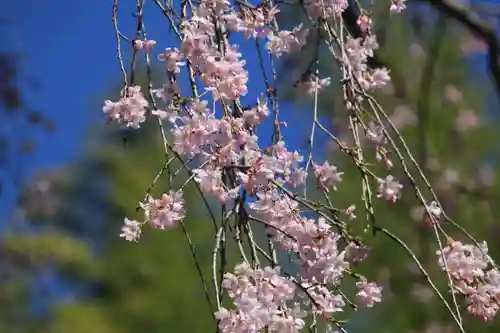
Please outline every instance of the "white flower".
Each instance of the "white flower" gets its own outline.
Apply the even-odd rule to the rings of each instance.
[[[141,225],[139,222],[125,218],[124,221],[124,225],[121,229],[122,233],[119,236],[124,238],[128,241],[132,241],[137,242],[141,234]]]

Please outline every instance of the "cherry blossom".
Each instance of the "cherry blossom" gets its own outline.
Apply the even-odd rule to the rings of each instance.
[[[144,214],[143,222],[125,218],[119,236],[128,241],[137,242],[147,226],[164,231],[179,226],[188,214],[183,194],[184,185],[194,184],[202,197],[215,200],[224,214],[221,222],[213,221],[218,231],[213,251],[215,272],[223,236],[236,238],[241,261],[231,272],[222,270],[213,276],[217,302],[213,314],[222,333],[257,333],[261,332],[292,333],[306,331],[306,318],[314,317],[327,327],[326,332],[333,332],[332,325],[347,305],[371,308],[383,300],[383,288],[355,271],[367,259],[371,250],[362,239],[350,231],[350,225],[363,221],[365,213],[356,218],[356,204],[348,202],[336,209],[329,190],[341,192],[343,176],[351,172],[348,168],[341,171],[324,159],[313,158],[314,131],[317,127],[332,138],[338,150],[350,156],[354,163],[353,172],[363,173],[362,192],[365,212],[370,210],[371,187],[376,188],[378,198],[394,203],[407,191],[390,171],[403,164],[388,131],[386,120],[397,129],[414,124],[416,117],[406,105],[399,105],[389,119],[381,120],[377,109],[371,115],[364,109],[372,104],[368,98],[373,90],[387,91],[392,87],[389,69],[368,67],[369,60],[380,46],[372,30],[371,14],[362,10],[356,20],[363,36],[355,38],[343,30],[342,14],[353,4],[346,0],[302,0],[309,21],[290,26],[290,30],[281,29],[275,19],[280,9],[268,2],[255,5],[225,0],[204,0],[188,4],[190,9],[181,15],[168,14],[179,41],[151,59],[164,65],[164,82],[149,82],[147,93],[126,81],[122,97],[116,102],[105,100],[103,111],[110,119],[125,127],[138,129],[147,117],[157,117],[166,155],[180,163],[189,176],[183,186],[170,179],[169,192],[153,198],[147,191],[139,205]],[[304,112],[301,116],[314,124],[307,148],[293,149],[281,131],[286,125],[278,109],[278,94],[266,74],[266,65],[262,64],[265,90],[247,98],[249,75],[241,45],[235,44],[234,34],[263,46],[259,52],[273,60],[301,50],[311,38],[310,30],[317,25],[320,32],[316,38],[323,38],[340,73],[340,85],[344,88],[343,115],[351,120],[349,130],[353,137],[347,139],[345,127],[340,129],[340,139],[329,133],[316,114],[319,94],[336,88],[331,79],[339,76],[320,72],[321,67],[312,60],[294,87],[314,98],[314,112]],[[469,245],[450,239],[445,247],[436,252],[437,265],[451,276],[453,293],[464,296],[469,313],[491,321],[500,308],[500,273],[489,256],[486,244]],[[419,219],[434,227],[429,221],[446,217],[437,199],[426,198],[421,200]],[[131,48],[134,56],[144,50],[148,66],[156,41],[132,38]],[[480,125],[469,111],[462,111],[456,120],[456,129],[462,133]],[[272,248],[288,254],[295,269],[293,274],[282,270]],[[265,252],[250,232],[258,225],[265,226],[269,252]],[[445,94],[449,102],[458,103],[462,98],[453,86],[447,86]],[[399,13],[406,8],[405,0],[390,0],[389,12]],[[317,187],[314,191],[325,199],[314,201],[308,193],[308,180],[315,180]],[[350,295],[345,295],[340,288],[347,282],[356,288]],[[271,120],[274,135],[266,137],[265,124]],[[190,92],[181,85],[184,74],[189,78]],[[383,170],[372,169],[369,161],[375,161]],[[164,166],[153,183],[163,178]],[[248,244],[242,245],[242,234],[248,238]]]
[[[167,194],[163,194],[159,199],[155,199],[151,196],[147,198],[146,202],[141,203],[140,205],[144,212],[146,220],[154,227],[160,229],[166,229],[174,227],[184,219],[185,213],[183,194],[181,190],[176,192],[172,190]]]
[[[313,166],[314,170],[314,174],[316,177],[319,183],[323,184],[336,190],[336,186],[342,181],[341,175],[342,177],[343,172],[338,172],[336,166],[331,166],[326,160],[323,165],[318,165],[314,164]]]
[[[361,280],[356,283],[356,288],[357,286],[358,291],[356,295],[357,296],[358,304],[367,307],[373,307],[376,302],[381,302],[382,298],[382,287],[378,286],[372,282],[367,282],[366,278],[362,278]]]
[[[181,60],[183,60],[183,55],[179,51],[177,48],[168,48],[164,51],[165,52],[158,55],[158,60],[166,62],[166,70],[169,72],[176,73],[180,73],[180,71],[181,67],[185,65],[185,62]]]
[[[405,8],[406,10],[406,6],[405,4],[406,0],[391,0],[390,11],[392,13],[401,13]]]
[[[392,175],[388,175],[385,179],[378,179],[379,185],[379,189],[377,197],[382,198],[388,201],[394,202],[400,198],[401,192],[400,192],[403,187],[403,185],[398,182]]]
[[[156,41],[152,40],[135,40],[134,43],[134,48],[138,51],[144,50],[146,52],[151,52],[156,44]]]
[[[456,292],[460,293],[464,296],[467,303],[467,308],[470,313],[487,321],[492,320],[500,309],[500,273],[497,268],[490,265],[492,261],[488,254],[488,249],[485,241],[478,246],[467,244],[449,239],[448,245],[441,250],[437,251],[438,262],[441,268],[450,274],[453,280],[453,286]]]
[[[140,238],[141,234],[141,225],[139,222],[125,218],[123,227],[121,229],[122,233],[119,236],[124,238],[128,241],[136,241]]]
[[[146,107],[147,109],[149,103],[144,97],[139,86],[134,86],[126,88],[126,96],[115,102],[106,100],[103,109],[104,113],[106,113],[110,119],[115,120],[120,124],[136,129],[139,128],[141,123],[145,121]]]

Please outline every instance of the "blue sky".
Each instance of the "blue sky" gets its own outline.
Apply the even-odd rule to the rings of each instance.
[[[116,72],[117,68],[115,63],[113,34],[110,17],[111,8],[107,1],[96,1],[91,6],[89,1],[39,1],[30,0],[8,2],[12,8],[10,12],[20,19],[12,22],[9,34],[15,48],[25,56],[23,71],[36,81],[38,89],[29,91],[29,103],[52,118],[58,126],[54,134],[41,136],[40,153],[35,155],[32,163],[42,167],[64,162],[75,157],[80,150],[83,134],[90,121],[97,116],[97,110],[90,107],[96,100],[92,97],[106,89]]]
[[[50,134],[34,132],[39,151],[26,161],[28,171],[46,168],[72,160],[82,153],[86,134],[90,123],[103,120],[100,107],[101,99],[117,97],[103,95],[115,88],[120,75],[116,57],[116,43],[111,19],[112,1],[64,0],[40,1],[26,0],[6,2],[7,9],[0,16],[9,26],[5,45],[21,53],[24,74],[37,83],[37,89],[28,89],[28,104],[54,120],[57,130]],[[146,22],[149,36],[158,40],[157,51],[169,46],[175,46],[177,42],[169,37],[167,22],[151,1],[147,1]],[[119,14],[123,32],[127,35],[133,35],[135,19],[132,14],[135,10],[135,1],[122,1]],[[252,77],[261,71],[256,62],[249,61],[247,67],[250,73],[250,96],[254,96],[264,90],[261,81]],[[485,56],[474,57],[473,64],[474,69],[485,66]],[[500,3],[498,0],[474,0],[485,3]],[[247,51],[255,53],[253,48]]]
[[[90,125],[105,121],[101,108],[104,99],[116,100],[117,96],[106,95],[115,91],[121,81],[121,75],[116,56],[116,41],[111,18],[112,10],[112,1],[56,0],[41,2],[32,0],[8,2],[8,15],[0,15],[9,25],[5,35],[8,39],[8,44],[23,55],[22,67],[23,75],[35,80],[37,88],[26,90],[28,105],[40,111],[55,122],[56,132],[47,134],[41,131],[30,131],[29,135],[35,138],[38,146],[36,153],[26,158],[25,163],[28,177],[38,170],[51,168],[74,160],[83,153]],[[168,31],[168,24],[152,2],[148,2],[145,12],[146,18],[145,22],[149,37],[157,40],[156,53],[167,47],[177,46],[178,42]],[[136,19],[132,15],[135,11],[134,1],[123,1],[119,13],[120,30],[127,36],[134,36]],[[250,79],[248,102],[255,102],[258,94],[265,90],[263,82],[256,77],[261,75],[258,63],[254,60],[247,63]],[[61,285],[61,281],[55,282],[52,275],[40,276],[39,282],[52,290],[56,296],[68,288]],[[0,207],[4,216],[8,216],[16,196],[16,189],[12,187],[4,198]],[[39,297],[35,294],[34,309],[41,309],[47,300],[47,294]],[[246,55],[256,53],[254,47],[248,46],[241,51]],[[291,129],[283,129],[285,136]],[[292,119],[280,117],[290,123]],[[156,82],[155,86],[160,86],[162,82]],[[9,17],[17,17],[12,22]],[[271,133],[264,128],[265,133]]]
[[[3,5],[7,7],[0,17],[7,25],[2,37],[7,39],[2,48],[9,48],[21,54],[22,83],[26,84],[27,79],[32,80],[37,84],[34,88],[30,86],[24,91],[29,106],[40,111],[55,122],[56,129],[54,133],[47,134],[40,131],[29,131],[29,135],[35,137],[37,144],[37,152],[24,160],[26,171],[30,174],[35,170],[52,166],[72,160],[82,152],[83,139],[89,123],[100,116],[98,108],[90,106],[96,105],[96,94],[106,89],[116,74],[117,67],[114,61],[113,33],[110,16],[111,8],[108,1],[85,1],[81,0],[69,1],[60,0],[50,1],[28,1],[10,1]],[[2,198],[2,213],[16,197],[12,193],[6,193],[7,198]]]
[[[29,0],[21,2],[15,1],[8,3],[10,13],[16,17],[16,21],[7,20],[10,28],[6,35],[11,45],[23,55],[23,71],[37,82],[38,89],[28,91],[30,105],[41,110],[58,124],[56,133],[38,137],[41,151],[30,160],[31,167],[47,167],[73,159],[81,152],[84,135],[90,122],[103,119],[100,108],[101,99],[108,98],[112,99],[117,96],[108,96],[103,94],[116,88],[121,76],[116,58],[116,43],[111,18],[112,1],[56,0],[44,2]],[[146,20],[148,35],[158,41],[156,51],[160,51],[166,47],[177,46],[178,42],[169,35],[167,22],[159,12],[152,2],[147,2]],[[135,32],[135,19],[132,15],[135,11],[134,1],[120,1],[120,22],[123,33],[130,36]],[[257,82],[252,77],[260,70],[255,62],[250,61],[247,67],[250,73],[250,82]],[[250,86],[250,97],[263,90],[259,79],[257,84]],[[0,14],[1,18],[8,15]],[[248,48],[252,53],[254,48]]]
[[[56,132],[47,134],[41,131],[30,131],[29,135],[36,139],[38,149],[36,153],[26,158],[24,162],[27,174],[31,175],[37,170],[49,168],[73,160],[82,153],[90,124],[105,121],[101,110],[102,100],[108,98],[112,100],[118,97],[105,94],[115,91],[121,77],[116,56],[116,43],[112,20],[112,1],[57,0],[45,1],[26,0],[7,2],[8,10],[0,14],[0,18],[9,25],[5,32],[8,47],[22,54],[22,65],[23,75],[36,83],[36,88],[29,87],[25,92],[29,106],[35,108],[54,121],[56,125]],[[148,37],[158,40],[156,51],[160,51],[167,47],[177,46],[178,42],[168,31],[168,23],[152,1],[146,1],[145,20]],[[136,19],[132,16],[136,9],[135,2],[121,0],[119,10],[119,22],[121,31],[128,36],[134,36]],[[253,98],[265,90],[261,77],[258,62],[249,60],[246,66],[250,74],[249,98]],[[5,215],[14,202],[16,190],[12,185],[9,192],[3,199],[0,208]],[[245,55],[256,53],[254,47],[248,46],[242,50]],[[162,82],[156,82],[155,86],[160,86]],[[7,169],[5,177],[10,177]]]

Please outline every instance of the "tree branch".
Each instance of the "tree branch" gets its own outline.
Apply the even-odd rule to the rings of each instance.
[[[470,31],[478,37],[480,37],[488,45],[489,63],[489,70],[495,85],[498,95],[500,95],[500,42],[496,35],[495,29],[475,16],[474,13],[462,7],[453,4],[448,0],[416,0],[416,1],[429,3],[429,5],[437,10],[442,14],[459,22],[465,26]]]
[[[395,91],[395,96],[399,98],[404,98],[407,94],[406,87],[404,79],[401,74],[388,64],[386,60],[382,58],[379,52],[375,51],[372,57],[367,58],[367,63],[368,67],[372,69],[381,68],[385,67],[391,71],[391,77],[394,84],[393,84]],[[353,38],[362,38],[366,37],[366,33],[363,33],[357,23],[358,18],[360,15],[359,9],[353,5],[349,5],[346,9],[342,14],[343,23]]]

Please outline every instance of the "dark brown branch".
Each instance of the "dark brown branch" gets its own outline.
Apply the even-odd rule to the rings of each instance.
[[[489,63],[489,71],[495,85],[498,95],[500,95],[500,42],[496,35],[495,29],[475,16],[473,12],[453,4],[448,0],[417,0],[415,1],[426,2],[431,6],[447,17],[456,20],[462,24],[475,35],[483,40],[488,45]]]

